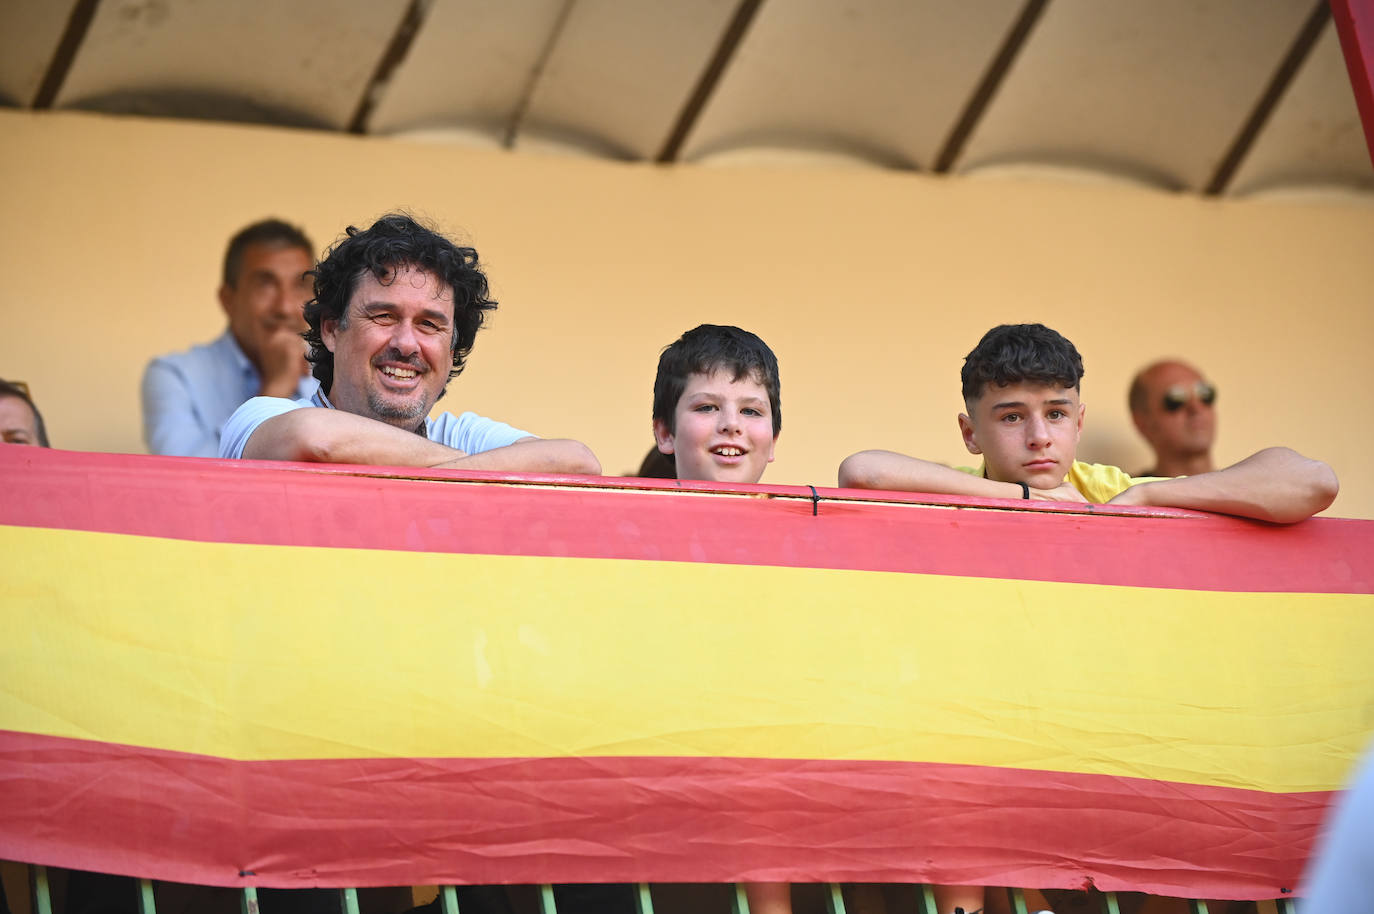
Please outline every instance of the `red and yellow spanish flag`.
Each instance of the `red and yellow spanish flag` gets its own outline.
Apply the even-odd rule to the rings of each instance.
[[[1287,529],[1200,514],[1047,507],[924,497],[866,501],[811,487],[757,487],[726,494],[704,485],[527,478],[88,454],[0,447],[3,629],[0,633],[0,858],[191,882],[267,886],[624,881],[896,881],[1097,888],[1225,898],[1275,897],[1294,888],[1325,809],[1374,727],[1374,522],[1317,519]]]

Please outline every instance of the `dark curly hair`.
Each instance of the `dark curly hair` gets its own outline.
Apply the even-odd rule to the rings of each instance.
[[[1000,325],[987,332],[966,358],[961,373],[963,398],[968,406],[981,397],[987,385],[1004,386],[1028,382],[1078,389],[1084,373],[1082,358],[1073,344],[1056,331],[1038,323],[1034,324]]]
[[[695,373],[706,374],[723,369],[731,371],[736,381],[751,375],[768,391],[774,436],[781,432],[780,384],[778,364],[774,353],[757,335],[733,326],[703,324],[685,333],[661,353],[654,386],[653,419],[662,421],[670,431],[675,433],[675,409],[686,387],[688,375]]]
[[[449,379],[459,376],[487,313],[497,307],[497,301],[490,299],[487,278],[480,268],[477,250],[460,246],[405,214],[387,214],[363,231],[351,225],[312,272],[315,296],[305,304],[304,315],[309,328],[303,335],[310,348],[307,358],[313,364],[313,373],[327,394],[332,388],[335,357],[324,344],[320,330],[325,320],[337,320],[342,328],[347,323],[347,306],[364,272],[370,272],[381,284],[388,284],[399,270],[409,267],[429,272],[451,288],[454,301],[454,331],[451,346],[453,356]]]

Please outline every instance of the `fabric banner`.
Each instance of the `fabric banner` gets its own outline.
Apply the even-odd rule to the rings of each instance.
[[[526,882],[893,881],[1131,890],[1214,898],[1276,898],[1294,888],[1326,808],[1374,728],[1374,523],[1319,518],[1287,528],[1194,513],[904,496],[890,501],[841,490],[480,474],[85,454],[1,447],[0,555],[5,556],[0,704],[0,858],[216,885],[305,886]]]

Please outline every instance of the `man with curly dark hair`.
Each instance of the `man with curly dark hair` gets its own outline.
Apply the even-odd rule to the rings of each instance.
[[[404,214],[389,214],[364,231],[352,226],[314,270],[315,297],[305,305],[307,355],[321,388],[312,398],[296,400],[260,397],[247,401],[224,426],[220,457],[537,472],[600,473],[600,465],[586,446],[573,440],[546,440],[470,412],[428,418],[431,408],[462,369],[487,312],[495,308],[475,249],[460,246]]]
[[[955,468],[887,451],[864,451],[846,458],[838,469],[840,486],[970,496],[1195,509],[1292,524],[1328,507],[1337,495],[1339,482],[1329,466],[1283,447],[1268,448],[1222,470],[1172,478],[1132,478],[1118,468],[1075,460],[1086,408],[1079,398],[1084,362],[1071,341],[1040,323],[993,327],[966,358],[961,377],[966,412],[957,417],[966,450],[984,459],[981,468]]]

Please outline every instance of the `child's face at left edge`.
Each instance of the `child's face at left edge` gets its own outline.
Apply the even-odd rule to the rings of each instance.
[[[752,374],[735,380],[730,371],[715,371],[709,374],[691,373],[674,412],[675,428],[671,432],[662,421],[655,421],[654,428],[659,451],[674,455],[679,479],[740,483],[757,483],[774,456],[773,418],[767,389]]]
[[[1038,489],[1053,489],[1060,485],[1073,465],[1082,428],[1084,409],[1076,389],[1033,383],[1020,383],[1003,386],[987,386],[977,401],[970,406],[971,415],[959,415],[959,423],[968,451],[983,455],[988,478],[1008,482],[1021,482]]]

